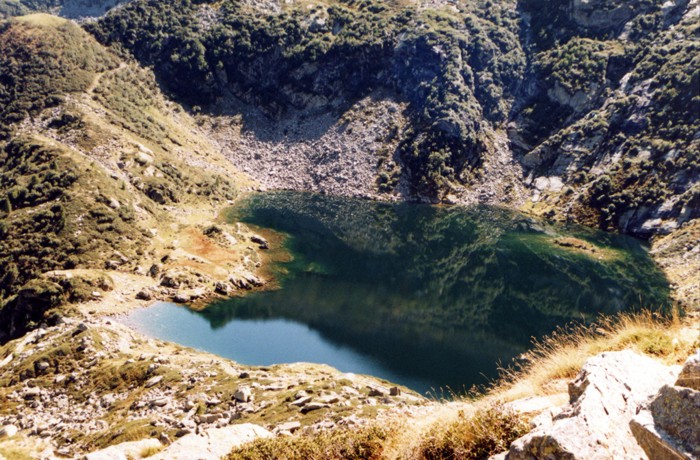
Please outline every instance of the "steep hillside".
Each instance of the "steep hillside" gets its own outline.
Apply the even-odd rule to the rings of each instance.
[[[5,17],[19,16],[33,12],[40,12],[53,14],[72,19],[89,19],[101,16],[113,8],[125,2],[127,0],[0,0],[0,18]]]
[[[340,141],[333,142],[339,150],[355,115],[347,111],[363,98],[403,104],[399,107],[386,107],[390,114],[402,110],[409,123],[399,121],[378,132],[364,132],[364,136],[379,137],[379,144],[368,161],[388,163],[383,175],[369,177],[371,189],[390,193],[397,185],[392,176],[406,176],[410,188],[402,193],[412,196],[442,197],[459,184],[467,184],[476,176],[493,150],[494,127],[507,119],[513,97],[525,68],[525,56],[518,40],[518,28],[514,2],[456,7],[425,8],[411,4],[364,1],[318,3],[290,3],[274,13],[259,10],[239,2],[208,3],[180,2],[173,8],[160,2],[133,2],[88,28],[106,44],[119,43],[145,64],[151,64],[173,94],[208,114],[234,115],[240,110],[229,106],[239,101],[258,110],[267,118],[269,127],[256,123],[253,117],[244,117],[243,124],[259,139],[277,138],[280,143],[287,136],[303,149],[303,145],[323,138],[325,129],[339,131]],[[334,152],[326,146],[317,146],[330,155]],[[313,133],[303,129],[315,126]]]
[[[115,270],[153,277],[150,284],[157,286],[164,276],[168,281],[143,297],[176,296],[182,286],[182,298],[214,291],[216,281],[227,283],[230,275],[252,278],[258,256],[244,228],[228,229],[225,224],[209,237],[204,234],[205,227],[214,222],[220,209],[237,196],[235,178],[245,181],[197,132],[196,125],[176,106],[164,101],[150,73],[106,50],[74,23],[42,14],[19,18],[2,24],[0,32],[1,68],[0,92],[3,141],[0,145],[0,190],[2,194],[0,218],[0,292],[1,340],[18,337],[47,319],[50,311],[61,304],[86,300],[111,287],[109,272]],[[84,269],[99,270],[91,275],[73,277],[70,271]],[[53,270],[68,270],[60,277],[42,275]]]
[[[89,27],[101,42],[123,46],[142,62],[151,65],[172,93],[213,118],[210,126],[230,157],[259,166],[257,175],[272,186],[326,190],[336,193],[396,196],[466,202],[476,200],[515,203],[532,196],[535,211],[648,237],[659,232],[665,233],[698,216],[697,190],[698,176],[698,2],[574,2],[551,7],[548,2],[377,2],[369,1],[293,2],[272,10],[237,2],[182,2],[173,10],[159,2],[135,1]]]
[[[620,6],[619,20],[614,13],[605,21],[592,21],[596,24],[608,24],[608,30],[587,30],[589,35],[571,38],[565,45],[540,51],[536,68],[538,85],[529,97],[532,102],[519,113],[513,124],[528,180],[535,188],[537,198],[545,202],[552,214],[594,225],[648,237],[657,233],[667,233],[700,215],[699,187],[700,165],[700,17],[696,2],[690,5],[678,4],[651,5],[627,12]],[[574,10],[567,13],[576,24],[586,26],[585,11]],[[551,123],[554,116],[564,121]]]

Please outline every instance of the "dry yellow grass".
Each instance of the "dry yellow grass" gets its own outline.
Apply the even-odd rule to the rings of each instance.
[[[527,362],[519,369],[504,369],[501,380],[489,391],[490,395],[506,401],[527,397],[551,394],[559,391],[562,386],[552,384],[561,379],[573,379],[588,358],[603,352],[630,349],[656,358],[667,364],[678,364],[684,361],[700,343],[698,339],[697,318],[692,316],[681,318],[676,312],[669,319],[649,310],[636,313],[625,313],[600,319],[592,325],[563,328],[534,344],[533,349],[526,354]]]

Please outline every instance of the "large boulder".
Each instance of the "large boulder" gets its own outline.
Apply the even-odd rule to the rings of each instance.
[[[548,412],[539,417],[538,424],[530,433],[512,443],[507,456],[508,460],[555,459],[579,459],[646,458],[645,454],[632,435],[629,424],[638,407],[658,391],[661,386],[675,382],[675,374],[673,370],[650,358],[628,351],[603,353],[591,358],[586,362],[577,377],[569,386],[570,404],[559,411]]]
[[[162,448],[162,443],[158,440],[153,438],[149,438],[137,441],[126,442],[111,446],[101,450],[90,453],[84,456],[82,460],[124,460],[130,458],[140,458],[141,453],[148,449],[156,450]]]
[[[667,459],[680,460],[696,458],[700,458],[700,356],[697,354],[690,357],[686,362],[674,386],[666,385],[646,404],[641,408],[638,413],[630,423],[630,427],[639,444],[651,459]]]

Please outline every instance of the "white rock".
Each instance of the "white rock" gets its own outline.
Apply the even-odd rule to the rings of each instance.
[[[0,429],[0,439],[13,437],[17,434],[18,430],[17,426],[11,425],[6,425],[1,428]]]
[[[267,438],[272,437],[272,433],[264,428],[254,424],[241,424],[218,428],[213,428],[206,430],[200,435],[192,433],[180,438],[163,451],[149,458],[153,460],[182,460],[205,459],[219,459],[226,455],[234,448],[258,438]]]
[[[639,405],[658,391],[661,386],[675,381],[675,371],[652,359],[629,351],[603,353],[591,358],[586,362],[575,380],[569,384],[570,404],[550,420],[511,444],[508,460],[522,460],[536,458],[599,459],[622,458],[645,458],[645,454],[633,437],[629,424]]]
[[[248,387],[239,387],[234,394],[234,398],[238,401],[243,402],[247,402],[251,401],[252,397],[252,393],[250,388]]]
[[[156,376],[151,378],[145,382],[145,386],[146,388],[150,388],[156,385],[162,381],[163,380],[163,376]]]
[[[129,458],[141,458],[140,453],[147,449],[161,448],[163,444],[158,440],[153,438],[137,441],[127,442],[111,446],[99,451],[88,454],[84,456],[84,460],[125,460]]]

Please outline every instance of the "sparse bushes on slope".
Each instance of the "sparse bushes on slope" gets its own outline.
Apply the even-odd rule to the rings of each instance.
[[[0,22],[0,139],[7,138],[10,132],[10,125],[38,112],[47,107],[51,107],[59,104],[63,95],[67,93],[83,91],[90,85],[96,73],[107,69],[115,65],[114,57],[92,40],[88,40],[83,31],[75,24],[65,20],[41,14],[37,14]]]
[[[55,305],[44,302],[45,297],[34,295],[22,295],[27,285],[47,271],[83,267],[102,267],[104,260],[117,250],[131,257],[146,238],[133,226],[131,214],[123,209],[113,209],[103,203],[107,200],[103,194],[117,188],[104,174],[89,168],[87,174],[69,153],[55,147],[50,147],[35,139],[18,138],[0,149],[0,191],[6,198],[4,208],[10,207],[11,211],[0,216],[3,232],[0,242],[0,323],[0,340],[26,331],[17,314],[18,310],[28,310],[21,305],[34,305],[29,310],[37,312],[41,304],[45,307],[42,313]],[[62,293],[58,298],[66,300]],[[36,322],[35,318],[26,327]]]

